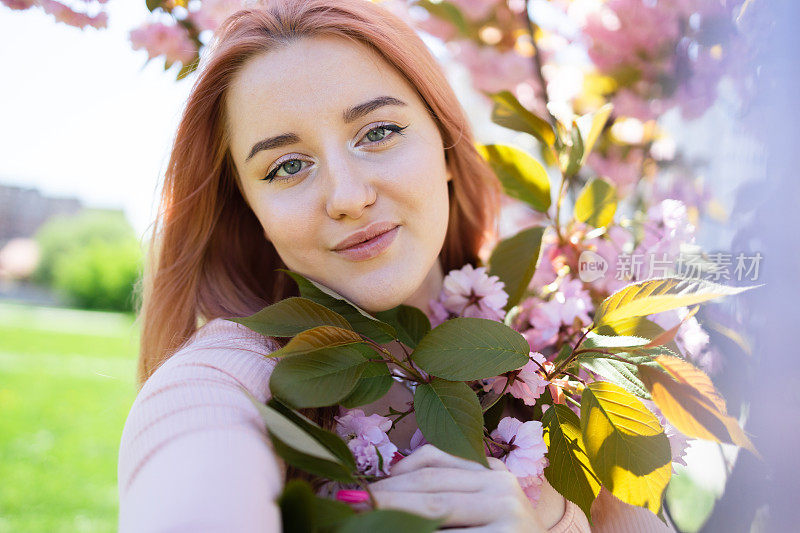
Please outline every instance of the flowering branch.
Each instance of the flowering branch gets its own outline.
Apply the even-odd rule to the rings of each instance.
[[[413,369],[410,365],[406,365],[394,356],[390,351],[376,343],[370,338],[363,334],[360,334],[361,338],[370,345],[377,351],[383,354],[393,363],[405,371],[416,381],[421,383],[427,381],[420,373]]]

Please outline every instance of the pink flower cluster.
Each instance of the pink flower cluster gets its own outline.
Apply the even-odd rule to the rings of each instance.
[[[391,419],[375,414],[366,416],[362,409],[352,409],[339,416],[334,417],[337,423],[336,432],[346,440],[349,448],[354,455],[359,472],[370,476],[388,475],[391,463],[398,449],[389,439],[387,433],[391,428]]]
[[[474,21],[480,21],[486,18],[494,7],[498,4],[498,0],[451,0],[451,3],[458,7],[468,18]]]
[[[634,236],[630,231],[619,226],[610,227],[605,236],[587,240],[583,246],[601,256],[609,267],[605,275],[592,283],[594,287],[611,293],[622,288],[631,283],[655,277],[675,274],[675,267],[680,256],[682,245],[692,245],[695,241],[695,227],[689,220],[687,208],[683,202],[673,199],[665,199],[649,208],[642,226],[643,236],[637,246],[633,248]],[[641,263],[635,268],[630,268],[626,274],[632,274],[629,278],[617,275],[622,253],[641,258]]]
[[[529,355],[531,360],[518,370],[508,374],[516,374],[513,382],[510,387],[505,387],[509,376],[500,376],[488,379],[484,385],[484,391],[493,391],[497,393],[502,393],[504,389],[510,394],[516,398],[521,399],[526,405],[533,406],[538,398],[540,397],[549,383],[544,377],[542,370],[546,362],[545,357],[540,353],[532,351]]]
[[[244,7],[243,0],[203,0],[198,9],[189,12],[189,18],[197,27],[201,31],[209,30],[214,31],[218,28],[227,17]]]
[[[720,48],[706,42],[700,37],[709,33],[704,26],[720,28],[726,25],[733,31],[730,17],[734,2],[695,2],[687,0],[662,0],[655,2],[640,0],[610,0],[586,18],[584,33],[591,41],[589,56],[600,72],[622,81],[622,85],[613,98],[616,113],[645,120],[654,119],[676,105],[680,107],[685,118],[694,118],[702,114],[716,99],[716,86],[726,67],[726,58]]]
[[[0,0],[5,5],[11,9],[16,10],[24,10],[36,5],[40,6],[45,12],[53,16],[57,22],[59,22],[82,29],[87,27],[92,27],[98,29],[106,28],[108,21],[108,15],[105,11],[101,10],[94,15],[90,15],[86,13],[77,11],[61,2],[54,0]],[[105,4],[108,0],[95,0],[97,4]]]
[[[458,270],[453,270],[446,275],[443,282],[443,287],[438,298],[429,302],[431,324],[435,327],[451,317],[465,317],[482,318],[500,321],[504,320],[505,314],[504,308],[508,300],[508,296],[504,289],[504,283],[496,276],[489,276],[484,266],[476,268],[469,264]]]
[[[129,35],[133,48],[147,50],[150,60],[163,55],[169,65],[175,62],[186,64],[194,59],[197,49],[196,45],[191,39],[187,30],[183,27],[176,24],[167,25],[160,22],[150,22],[131,31]]]
[[[513,89],[518,85],[533,78],[533,70],[530,58],[525,57],[512,50],[502,52],[492,46],[479,46],[471,41],[461,40],[453,45],[455,52],[455,58],[466,66],[470,72],[474,87],[480,91],[495,92]]]
[[[512,417],[506,417],[501,419],[497,427],[491,434],[491,438],[510,447],[509,451],[501,453],[500,457],[507,467],[518,479],[525,493],[534,505],[538,502],[544,475],[544,470],[550,463],[545,456],[547,449],[543,439],[543,428],[540,421],[530,421],[524,422]]]
[[[515,322],[515,328],[520,331],[527,340],[532,350],[539,353],[556,342],[562,327],[568,332],[575,330],[575,324],[587,325],[591,323],[591,319],[588,313],[593,311],[593,306],[589,292],[584,287],[580,280],[565,276],[561,281],[558,288],[549,300],[544,301],[537,298],[528,298],[520,304],[521,311]]]

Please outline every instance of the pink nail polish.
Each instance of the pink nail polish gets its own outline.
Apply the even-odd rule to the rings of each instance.
[[[339,490],[336,494],[336,500],[349,504],[354,504],[361,503],[365,502],[369,500],[369,495],[366,491],[360,490]]]
[[[399,462],[406,457],[400,453],[399,452],[395,452],[391,460],[390,465],[391,466],[392,466]]]

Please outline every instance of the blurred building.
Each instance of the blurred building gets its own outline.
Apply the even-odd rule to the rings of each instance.
[[[63,214],[67,215],[76,213],[83,209],[83,204],[77,198],[63,197],[59,198],[46,196],[36,189],[5,185],[0,184],[0,250],[13,238],[29,238],[33,236],[38,228],[53,215]]]

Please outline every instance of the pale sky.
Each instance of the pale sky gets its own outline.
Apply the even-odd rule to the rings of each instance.
[[[182,106],[190,87],[191,81],[176,82],[177,65],[169,72],[163,71],[163,59],[153,60],[145,67],[147,52],[132,50],[127,39],[129,29],[138,26],[148,15],[144,1],[112,0],[108,3],[109,27],[103,30],[82,30],[59,23],[38,8],[18,12],[0,6],[0,130],[0,183],[39,188],[45,194],[57,196],[76,196],[90,206],[123,208],[140,236],[150,222],[158,179],[166,166],[169,149]]]

